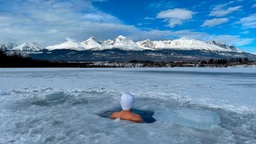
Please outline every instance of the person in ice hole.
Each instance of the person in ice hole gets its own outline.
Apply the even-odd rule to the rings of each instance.
[[[131,94],[127,92],[126,93],[122,93],[121,98],[120,105],[121,103],[122,110],[119,112],[114,112],[111,116],[112,119],[116,119],[119,118],[123,120],[126,120],[139,123],[143,121],[142,117],[139,115],[132,112],[131,110],[135,101],[134,96]]]

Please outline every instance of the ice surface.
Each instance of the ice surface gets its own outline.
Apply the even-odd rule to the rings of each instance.
[[[32,104],[39,105],[43,106],[43,105],[47,106],[48,105],[54,105],[58,104],[63,103],[66,101],[67,97],[64,92],[57,92],[53,93],[44,95],[38,95],[34,96],[34,100],[33,100]]]
[[[91,144],[95,143],[118,144],[138,143],[142,144],[159,143],[200,143],[215,144],[256,143],[256,99],[255,95],[256,91],[256,67],[246,68],[239,67],[237,68],[220,68],[216,69],[208,68],[176,68],[118,69],[6,69],[0,69],[0,143],[35,143],[39,144],[46,143],[87,143]],[[134,109],[145,111],[150,111],[161,116],[169,116],[158,120],[153,123],[144,123],[140,124],[119,120],[114,121],[110,119],[103,118],[98,115],[116,107],[120,107],[120,96],[123,91],[128,91],[134,94],[136,99]],[[173,118],[177,118],[175,124],[167,122]],[[195,128],[194,124],[199,124],[200,128]],[[160,113],[170,113],[175,116],[168,115]],[[218,124],[217,116],[219,117],[220,121]],[[214,128],[207,128],[218,125]],[[201,126],[206,122],[206,125]]]
[[[195,128],[199,129],[204,130],[215,128],[217,128],[220,121],[219,116],[214,112],[213,112],[206,110],[198,110],[186,109],[182,108],[184,109],[173,109],[156,112],[153,117],[158,121],[164,122],[172,124],[177,124],[183,126]]]

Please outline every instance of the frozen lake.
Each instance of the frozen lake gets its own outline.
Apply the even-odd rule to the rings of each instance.
[[[167,144],[171,143],[210,144],[229,144],[242,143],[249,144],[256,143],[256,67],[250,68],[154,68],[100,69],[0,69],[0,143],[22,143],[27,144],[34,143],[38,144],[49,143],[59,144],[68,143],[76,144],[84,143],[129,144],[133,143],[146,144]],[[129,91],[135,95],[136,100],[134,109],[153,112],[153,117],[157,120],[153,123],[133,123],[125,121],[112,120],[98,116],[107,111],[120,108],[120,94],[125,91]]]

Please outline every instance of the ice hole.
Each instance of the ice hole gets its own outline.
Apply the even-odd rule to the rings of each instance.
[[[131,111],[134,113],[139,114],[143,119],[145,123],[152,123],[156,121],[157,120],[153,118],[154,112],[146,110],[132,109]],[[121,108],[113,108],[115,109],[108,110],[99,114],[98,115],[105,118],[110,118],[110,115],[115,112],[118,112],[122,110]]]

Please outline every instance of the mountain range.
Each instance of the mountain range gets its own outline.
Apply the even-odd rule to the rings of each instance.
[[[241,51],[233,46],[232,46],[222,43],[214,41],[210,42],[206,42],[197,40],[184,38],[173,40],[158,40],[160,41],[146,39],[141,41],[135,42],[132,40],[128,38],[121,35],[114,39],[115,40],[98,41],[96,38],[92,37],[86,40],[81,42],[77,42],[74,40],[68,38],[67,37],[66,42],[59,44],[46,47],[47,50],[68,49],[81,51],[84,50],[98,50],[115,49],[115,48],[123,50],[132,50],[136,51],[143,50],[155,50],[165,49],[186,50],[199,50],[214,51],[237,52],[241,52]]]
[[[8,43],[2,44],[0,45],[0,49],[4,51],[16,51],[31,52],[37,52],[42,50],[43,49],[39,47],[36,43],[27,42],[20,45],[15,44],[17,43]]]
[[[66,41],[60,44],[52,45],[45,48],[41,48],[35,43],[31,43],[29,42],[18,45],[14,43],[8,43],[0,45],[0,49],[5,50],[19,51],[30,52],[36,52],[44,49],[49,51],[56,50],[64,49],[69,50],[75,50],[79,51],[88,50],[102,50],[111,49],[132,50],[136,51],[141,50],[159,50],[163,49],[184,50],[201,50],[210,51],[233,52],[242,52],[242,51],[230,45],[215,41],[207,42],[191,39],[184,38],[172,40],[150,40],[148,39],[140,41],[135,42],[132,40],[128,38],[121,35],[116,38],[117,39],[112,40],[100,41],[93,37],[81,42],[77,42],[77,41],[66,37]]]
[[[13,43],[9,43],[0,45],[0,49],[1,49],[10,53],[16,52],[25,54],[37,59],[57,60],[72,61],[121,61],[123,62],[131,60],[151,60],[160,61],[183,60],[191,60],[227,58],[236,58],[240,57],[242,58],[247,57],[251,59],[256,60],[256,56],[252,54],[244,52],[233,46],[219,42],[215,41],[207,42],[202,41],[193,39],[182,38],[173,40],[150,40],[148,39],[140,41],[135,42],[127,37],[120,35],[113,40],[109,39],[110,40],[100,41],[93,37],[91,37],[88,39],[80,42],[66,37],[66,41],[62,43],[41,48],[35,43],[29,43],[29,42],[19,45]]]

